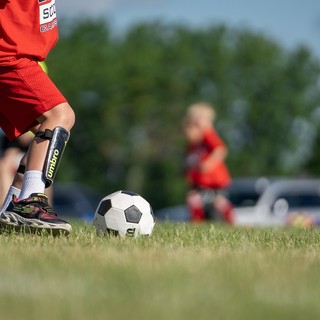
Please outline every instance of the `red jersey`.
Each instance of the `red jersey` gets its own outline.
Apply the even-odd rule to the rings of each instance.
[[[231,180],[229,172],[224,162],[222,161],[216,165],[210,170],[203,172],[199,171],[199,165],[208,158],[214,149],[221,146],[225,146],[224,142],[221,139],[213,128],[211,128],[204,133],[203,139],[201,143],[194,145],[190,145],[188,149],[187,160],[187,165],[188,169],[187,174],[187,178],[191,185],[195,187],[204,188],[210,188],[219,189],[227,187],[230,183]]]
[[[0,2],[0,66],[13,66],[18,64],[26,58],[39,61],[43,61],[49,52],[54,46],[58,39],[58,31],[57,24],[55,0],[5,0]]]

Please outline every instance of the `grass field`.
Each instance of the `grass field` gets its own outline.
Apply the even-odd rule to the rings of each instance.
[[[50,236],[39,236],[15,234],[0,234],[0,320],[20,319],[152,319],[320,319],[320,229],[275,229],[253,230],[210,225],[168,224],[157,223],[153,236],[149,238],[127,239],[97,237],[92,226],[83,224],[75,224],[73,232],[69,237],[54,238]]]

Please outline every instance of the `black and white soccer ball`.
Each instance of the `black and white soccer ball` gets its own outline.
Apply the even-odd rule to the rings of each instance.
[[[138,194],[130,191],[121,190],[113,193],[103,198],[100,202],[96,210],[93,221],[93,224],[98,234],[111,234],[118,235],[122,237],[128,236],[135,237],[142,235],[151,235],[155,224],[155,220],[153,215],[153,211],[148,201]]]

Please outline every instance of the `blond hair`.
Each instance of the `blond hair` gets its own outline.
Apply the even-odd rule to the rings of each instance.
[[[215,120],[216,116],[216,113],[214,108],[211,104],[204,102],[200,102],[191,105],[188,107],[186,115],[186,121],[193,121],[195,120],[207,125],[212,125]]]

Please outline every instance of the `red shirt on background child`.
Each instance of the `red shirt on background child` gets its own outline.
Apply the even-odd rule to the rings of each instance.
[[[187,155],[187,179],[190,184],[194,187],[199,188],[222,189],[227,187],[231,183],[231,178],[228,169],[223,161],[218,162],[210,169],[206,171],[201,171],[200,167],[203,162],[208,159],[214,149],[221,146],[225,147],[225,145],[217,133],[213,128],[209,128],[204,133],[202,142],[197,144],[192,144],[188,146]]]

